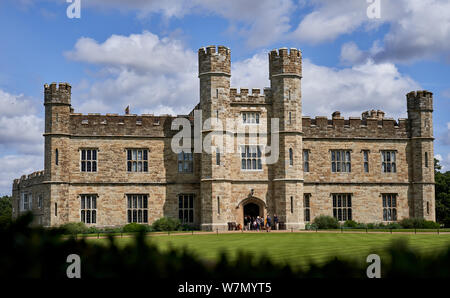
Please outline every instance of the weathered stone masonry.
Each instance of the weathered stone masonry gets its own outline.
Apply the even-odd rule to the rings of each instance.
[[[148,197],[147,215],[149,224],[163,215],[178,218],[184,209],[182,196],[186,195],[186,205],[192,196],[192,224],[204,230],[226,229],[228,222],[243,223],[244,209],[251,204],[256,204],[260,216],[277,214],[287,228],[302,228],[305,224],[304,193],[310,196],[309,208],[310,220],[321,214],[333,215],[333,194],[351,195],[351,218],[360,222],[381,222],[387,220],[383,216],[383,193],[396,196],[396,220],[408,217],[423,217],[429,220],[435,220],[432,110],[432,93],[427,91],[409,92],[407,96],[408,119],[385,118],[384,112],[371,110],[363,113],[361,118],[344,119],[339,112],[333,113],[331,120],[324,117],[302,117],[301,83],[302,73],[302,59],[300,50],[283,48],[269,52],[270,89],[230,89],[231,68],[230,51],[227,47],[210,46],[199,50],[200,100],[195,110],[201,109],[203,120],[212,117],[237,119],[242,122],[243,112],[257,112],[261,122],[255,125],[264,126],[270,132],[271,122],[263,119],[279,118],[279,158],[277,162],[251,171],[242,169],[240,145],[251,144],[248,138],[244,138],[245,142],[232,144],[237,153],[221,153],[219,162],[215,153],[193,153],[192,172],[178,172],[178,155],[171,150],[171,139],[177,132],[170,129],[175,116],[99,114],[77,114],[71,106],[71,86],[66,83],[45,85],[45,163],[44,170],[13,181],[13,216],[17,217],[25,209],[33,210],[37,224],[51,226],[82,220],[80,199],[85,195],[94,195],[96,199],[95,226],[116,226],[128,223],[128,195],[144,195]],[[127,149],[144,149],[148,151],[148,172],[129,172],[127,166]],[[331,150],[344,150],[350,152],[351,172],[332,172]],[[82,149],[95,149],[97,153],[97,172],[81,172],[81,153]],[[382,155],[384,151],[395,152],[396,172],[382,172]],[[309,171],[304,171],[304,150],[308,152]],[[232,135],[236,134],[232,127],[224,127],[222,131]],[[186,118],[193,123],[193,111],[188,115],[176,116]],[[203,139],[215,127],[201,131]],[[270,140],[269,134],[261,137]]]

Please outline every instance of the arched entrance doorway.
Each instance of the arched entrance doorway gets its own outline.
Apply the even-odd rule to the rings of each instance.
[[[250,202],[251,203],[247,203],[244,207],[244,218],[248,217],[254,218],[258,216],[260,216],[260,208],[257,204]]]
[[[246,226],[247,220],[249,218],[253,219],[259,216],[260,217],[265,218],[267,210],[266,203],[262,200],[258,198],[254,197],[247,197],[238,203],[236,207],[237,213],[237,223],[241,224],[243,228]]]

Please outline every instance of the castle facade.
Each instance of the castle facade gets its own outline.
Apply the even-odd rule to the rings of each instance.
[[[95,226],[118,226],[133,222],[148,224],[164,216],[173,217],[203,230],[226,230],[230,222],[243,224],[245,216],[264,216],[277,214],[282,228],[302,228],[320,214],[334,216],[340,221],[353,220],[360,222],[393,222],[409,217],[419,217],[435,221],[432,103],[432,92],[415,90],[406,95],[408,118],[396,121],[379,110],[369,110],[358,117],[342,118],[339,112],[334,112],[331,118],[302,116],[302,58],[300,50],[283,48],[269,52],[269,67],[270,89],[230,89],[230,50],[223,46],[209,46],[198,51],[200,94],[199,103],[189,115],[174,116],[142,114],[78,114],[71,106],[71,86],[66,83],[44,85],[45,127],[45,169],[13,181],[13,217],[30,210],[34,213],[36,224],[51,226],[80,221]],[[203,143],[214,131],[233,138],[228,144],[234,152],[221,151],[216,141],[212,141],[213,151],[195,151],[193,142],[177,153],[173,149],[173,139],[180,131],[174,128],[174,120],[181,118],[193,125],[192,134]],[[248,133],[240,133],[235,126],[207,124],[202,126],[204,119],[232,119],[243,128],[265,131],[254,138]],[[278,157],[267,164],[268,147],[277,145]],[[200,110],[203,121],[197,121],[195,115]],[[270,119],[278,119],[277,126]]]

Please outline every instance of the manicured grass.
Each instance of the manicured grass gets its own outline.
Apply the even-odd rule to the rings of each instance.
[[[162,250],[166,250],[170,247],[179,248],[186,248],[202,259],[217,260],[222,251],[234,259],[239,251],[250,253],[258,258],[264,255],[270,258],[273,262],[282,263],[287,263],[295,267],[299,266],[303,267],[308,266],[309,262],[320,264],[334,257],[350,258],[360,263],[365,263],[365,258],[372,253],[378,253],[383,259],[383,250],[395,239],[406,239],[411,248],[423,254],[435,254],[450,245],[450,235],[424,235],[420,234],[414,235],[385,234],[327,233],[262,233],[213,234],[160,236],[148,237],[148,241],[155,244]],[[133,238],[116,238],[117,245],[124,245],[131,242]],[[107,243],[107,239],[89,239],[88,241]]]

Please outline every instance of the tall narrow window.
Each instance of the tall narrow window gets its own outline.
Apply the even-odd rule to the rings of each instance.
[[[94,224],[96,223],[97,211],[97,195],[81,195],[80,198],[81,222],[88,224]]]
[[[23,193],[22,196],[22,202],[21,207],[22,211],[29,210],[29,200],[28,195],[27,193]]]
[[[144,194],[133,194],[131,195],[127,195],[127,206],[128,208],[127,213],[128,223],[148,223],[148,196]]]
[[[332,172],[351,172],[351,152],[348,150],[331,150],[331,166]]]
[[[333,216],[340,221],[352,220],[352,205],[351,194],[334,194],[332,195],[333,205]]]
[[[292,195],[290,198],[290,212],[293,213],[294,211],[294,199]]]
[[[397,203],[396,205],[397,198],[397,194],[382,194],[383,215],[383,220],[386,221],[396,221],[397,219]]]
[[[219,215],[220,213],[220,198],[218,195],[217,200],[217,211]]]
[[[428,152],[425,152],[425,167],[428,167]]]
[[[82,149],[81,152],[81,171],[84,172],[96,172],[97,170],[97,149]]]
[[[387,173],[396,173],[396,152],[394,151],[381,151],[382,165],[382,172]]]
[[[42,209],[43,200],[43,196],[41,193],[38,197],[38,208],[41,209]]]
[[[291,98],[291,90],[288,90],[288,99],[290,102]]]
[[[178,172],[183,173],[192,173],[193,171],[193,158],[192,153],[190,153],[182,151],[178,155]]]
[[[55,211],[54,215],[57,216],[57,203],[54,203],[54,213]]]
[[[304,218],[305,222],[310,222],[310,200],[311,194],[306,194],[308,193],[304,194],[304,205],[303,203],[304,209]]]
[[[182,224],[183,223],[193,223],[194,221],[194,195],[192,194],[180,194],[178,198],[179,200],[179,218]]]
[[[55,164],[58,165],[59,163],[59,153],[58,149],[55,149]]]
[[[148,172],[148,150],[146,149],[127,149],[127,171],[130,172]]]
[[[292,122],[292,112],[289,112],[289,124],[293,123]]]
[[[216,165],[220,165],[220,149],[218,148],[216,148]]]
[[[293,150],[291,147],[289,150],[289,165],[292,166],[293,166]]]
[[[368,150],[364,150],[363,153],[364,170],[365,173],[368,173],[369,171],[369,152]]]
[[[262,170],[262,154],[261,147],[257,145],[244,145],[246,146],[241,146],[241,169],[244,170]]]
[[[426,207],[427,215],[431,214],[430,213],[430,206],[429,202],[426,203]]]
[[[303,171],[305,172],[309,172],[309,150],[303,150]]]

